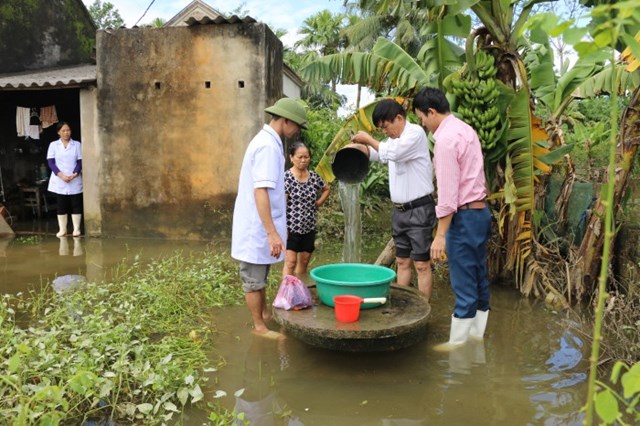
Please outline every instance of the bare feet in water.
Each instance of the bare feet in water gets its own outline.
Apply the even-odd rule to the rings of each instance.
[[[262,337],[273,340],[282,340],[286,338],[287,337],[283,334],[272,330],[259,330],[253,329],[252,333],[257,336]]]

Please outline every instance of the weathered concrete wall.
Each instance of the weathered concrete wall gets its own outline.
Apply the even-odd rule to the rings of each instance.
[[[0,10],[0,69],[0,73],[5,73],[92,62],[96,28],[90,16],[80,0],[2,0]]]
[[[88,235],[185,239],[207,239],[229,226],[229,216],[237,188],[238,174],[246,146],[268,117],[262,110],[282,95],[282,44],[264,24],[244,24],[198,25],[187,27],[124,29],[97,32],[98,102],[98,144],[94,149],[100,154],[97,181],[85,184],[85,191],[99,191],[100,211],[86,211]]]
[[[79,97],[81,126],[83,130],[82,134],[83,160],[83,171],[82,175],[83,183],[85,189],[83,193],[85,229],[91,229],[93,235],[100,235],[101,227],[100,188],[99,182],[101,151],[101,147],[98,143],[97,124],[98,115],[97,108],[97,89],[94,87],[80,90]]]

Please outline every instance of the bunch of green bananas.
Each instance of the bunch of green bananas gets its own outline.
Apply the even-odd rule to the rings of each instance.
[[[493,56],[481,49],[476,52],[475,61],[475,69],[460,74],[460,79],[452,78],[447,81],[448,85],[447,89],[456,97],[456,111],[462,120],[471,125],[478,134],[483,150],[487,153],[495,148],[501,136],[502,132],[501,116],[496,101],[501,92],[497,87],[495,78],[497,71]]]

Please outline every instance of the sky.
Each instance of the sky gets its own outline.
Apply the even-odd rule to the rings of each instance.
[[[329,10],[335,13],[343,11],[343,0],[208,0],[202,0],[215,9],[223,13],[231,13],[240,7],[240,11],[247,11],[249,16],[274,28],[287,30],[289,37],[285,38],[284,43],[290,46],[295,40],[297,30],[306,18],[325,9]],[[155,18],[161,18],[168,20],[174,16],[189,4],[192,0],[100,0],[104,3],[108,2],[114,5],[125,22],[126,27],[131,28],[140,19],[139,25],[148,24]],[[82,0],[88,8],[95,0]],[[145,15],[145,9],[149,8]]]
[[[282,38],[283,43],[291,47],[299,39],[298,30],[303,24],[304,20],[310,16],[325,9],[335,13],[344,11],[342,0],[202,0],[215,9],[223,13],[230,13],[239,8],[241,12],[248,12],[248,15],[260,22],[264,22],[274,29],[283,29],[287,31],[287,35]],[[102,0],[102,3],[110,2],[117,10],[124,21],[126,27],[131,28],[139,21],[138,25],[148,24],[156,18],[169,20],[189,4],[192,0]],[[337,90],[347,97],[347,108],[340,111],[341,115],[349,113],[349,106],[354,107],[356,91],[355,86],[348,86],[340,85]],[[363,92],[362,105],[372,101],[374,97]],[[88,9],[95,0],[83,0]]]

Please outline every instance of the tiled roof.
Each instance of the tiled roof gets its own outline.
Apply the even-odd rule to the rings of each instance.
[[[18,73],[0,74],[0,90],[31,89],[64,88],[69,88],[84,87],[92,85],[96,85],[96,65],[87,64],[67,67],[22,72]]]
[[[217,24],[215,25],[224,24],[249,23],[257,22],[253,17],[248,16],[241,18],[236,15],[225,17],[220,15],[215,17],[204,16],[200,19],[196,19],[193,17],[191,17],[185,21],[187,25],[208,24]]]

